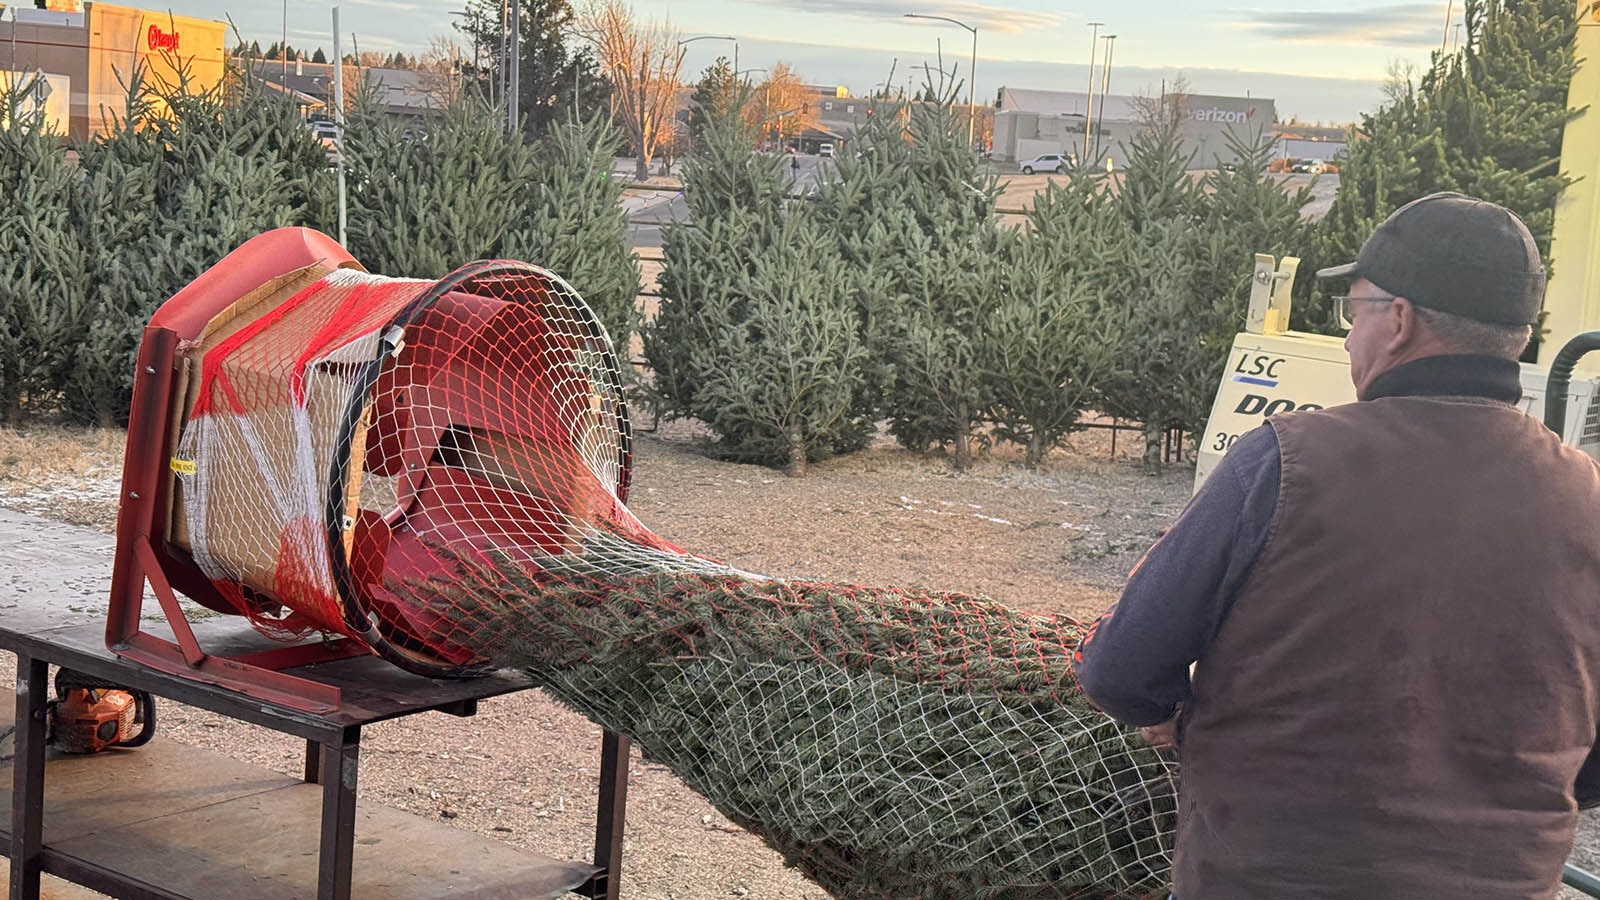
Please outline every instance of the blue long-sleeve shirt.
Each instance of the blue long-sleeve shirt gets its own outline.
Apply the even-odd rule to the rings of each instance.
[[[1189,669],[1215,637],[1266,544],[1278,502],[1281,463],[1276,432],[1266,423],[1240,437],[1164,536],[1146,554],[1131,575],[1120,600],[1092,626],[1074,655],[1075,672],[1086,695],[1107,714],[1134,726],[1154,725],[1171,718],[1190,693]],[[1515,404],[1521,397],[1518,365],[1514,361],[1483,356],[1451,355],[1418,359],[1383,374],[1368,387],[1367,400],[1387,396],[1476,396]]]
[[[1277,501],[1280,469],[1278,440],[1271,427],[1264,425],[1240,436],[1164,536],[1138,562],[1119,602],[1094,624],[1075,654],[1075,668],[1081,688],[1105,712],[1134,726],[1164,723],[1189,696],[1189,666],[1213,639],[1226,613],[1264,547]]]

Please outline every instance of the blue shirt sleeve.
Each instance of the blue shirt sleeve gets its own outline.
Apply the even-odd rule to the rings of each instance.
[[[1213,639],[1266,543],[1277,503],[1281,465],[1276,432],[1266,424],[1240,437],[1168,530],[1134,568],[1120,600],[1092,625],[1073,656],[1079,685],[1093,703],[1114,718],[1135,726],[1154,725],[1171,718],[1190,693],[1189,669]]]

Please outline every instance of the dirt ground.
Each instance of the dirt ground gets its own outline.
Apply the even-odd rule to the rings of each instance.
[[[1037,473],[998,453],[959,475],[940,459],[914,456],[881,441],[868,452],[819,464],[798,480],[765,468],[719,462],[697,452],[695,432],[681,426],[638,435],[634,487],[629,505],[651,529],[679,545],[751,571],[781,576],[889,586],[912,585],[986,594],[1015,607],[1091,618],[1113,600],[1132,564],[1172,521],[1188,496],[1193,470],[1180,464],[1152,477],[1134,460],[1134,435],[1120,435],[1113,455],[1110,431],[1078,434]],[[433,713],[365,730],[359,792],[363,802],[387,804],[558,858],[587,858],[591,850],[600,729],[537,691],[486,701],[470,720]],[[629,787],[623,895],[631,900],[709,900],[731,896],[774,900],[825,900],[826,894],[783,865],[759,840],[733,825],[661,767],[636,755]],[[0,431],[0,506],[107,532],[112,528],[123,441],[121,432]],[[303,745],[297,740],[169,702],[162,707],[162,734],[295,776],[301,772]],[[1573,860],[1592,869],[1600,864],[1600,827],[1586,817]]]
[[[1006,454],[981,460],[969,473],[956,474],[941,460],[913,456],[883,441],[871,451],[819,464],[803,479],[769,469],[714,461],[697,451],[694,431],[680,426],[638,435],[634,486],[629,505],[649,527],[676,544],[750,571],[789,577],[889,586],[912,585],[984,594],[1021,608],[1094,617],[1112,600],[1132,563],[1172,520],[1187,497],[1193,472],[1183,465],[1151,477],[1132,459],[1133,435],[1121,434],[1113,460],[1110,431],[1083,432],[1034,473]],[[388,804],[557,857],[585,858],[591,852],[600,729],[536,691],[484,702],[477,717],[464,720],[434,713],[365,730],[359,790],[363,801]],[[660,767],[635,758],[630,788],[623,893],[631,900],[695,900],[726,897],[821,900],[826,896]],[[109,532],[113,526],[123,440],[121,432],[0,431],[0,506]],[[199,710],[164,704],[162,734],[291,774],[301,772],[303,744]]]

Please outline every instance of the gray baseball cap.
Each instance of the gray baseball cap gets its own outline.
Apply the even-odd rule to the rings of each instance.
[[[1365,278],[1389,294],[1407,299],[1416,305],[1488,323],[1529,326],[1537,322],[1546,283],[1545,271],[1531,232],[1515,214],[1496,204],[1449,191],[1425,196],[1401,207],[1376,229],[1361,248],[1356,262],[1317,271],[1317,279]]]

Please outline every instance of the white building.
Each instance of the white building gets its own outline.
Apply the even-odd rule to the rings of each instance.
[[[1014,162],[1051,152],[1089,159],[1099,166],[1108,157],[1116,166],[1124,163],[1124,149],[1143,126],[1142,110],[1159,107],[1160,99],[1119,95],[1096,95],[1093,99],[1093,126],[1086,124],[1089,96],[1085,93],[1003,88],[995,121],[992,158]],[[1211,168],[1237,159],[1228,142],[1229,135],[1244,142],[1271,142],[1276,115],[1273,99],[1189,94],[1181,100],[1184,119],[1183,135],[1194,155],[1191,168]],[[1084,154],[1086,138],[1089,152]]]

